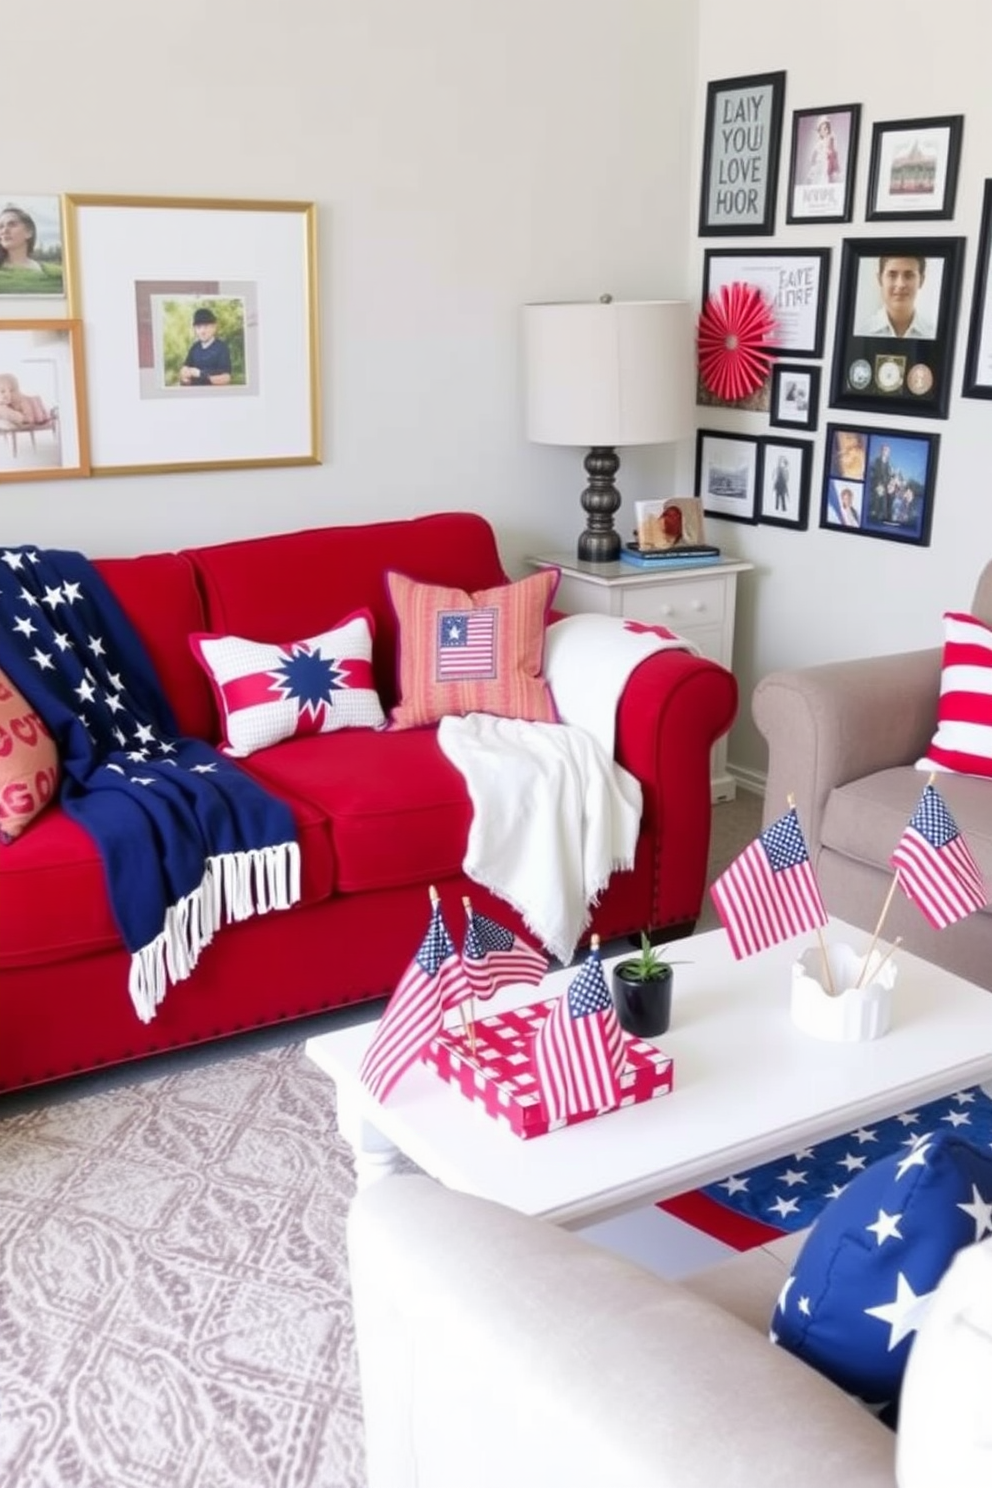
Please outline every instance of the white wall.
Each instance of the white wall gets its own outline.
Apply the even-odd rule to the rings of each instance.
[[[16,150],[4,152],[0,194],[81,192],[312,200],[318,203],[325,463],[318,467],[108,477],[0,485],[0,541],[78,547],[92,555],[145,551],[321,523],[360,521],[450,507],[473,507],[495,520],[510,569],[529,551],[572,545],[583,520],[577,499],[584,483],[579,452],[529,446],[519,414],[517,307],[532,298],[675,296],[685,292],[690,245],[683,223],[691,170],[696,8],[648,0],[296,0],[176,0],[164,9],[128,0],[48,0],[30,54],[23,38],[5,55],[4,116],[16,121]],[[627,501],[653,492],[669,475],[661,453],[644,451],[625,457],[621,480]]]
[[[763,741],[749,720],[749,696],[758,677],[775,668],[941,644],[941,615],[946,608],[967,608],[979,570],[992,553],[992,404],[960,397],[984,178],[992,176],[992,97],[987,64],[992,48],[992,9],[986,0],[945,0],[937,7],[919,0],[905,0],[895,9],[858,0],[838,0],[817,12],[788,0],[751,0],[746,6],[701,0],[699,66],[689,210],[696,221],[706,83],[713,79],[784,69],[787,75],[777,232],[773,238],[693,240],[694,301],[700,301],[703,251],[706,246],[828,246],[833,248],[823,380],[823,402],[813,464],[811,528],[805,533],[714,521],[710,535],[726,550],[755,562],[755,572],[743,578],[735,659],[743,710],[729,742],[731,763],[760,776],[767,760]],[[963,235],[967,241],[951,404],[948,420],[885,418],[826,410],[842,238],[898,235],[904,230],[912,234]],[[824,423],[837,419],[941,434],[931,545],[926,549],[818,530]],[[898,224],[864,222],[872,123],[955,113],[965,116],[956,216],[952,221]],[[853,223],[821,226],[785,226],[785,193],[792,109],[861,102],[863,108]],[[700,409],[699,424],[758,434],[769,432],[764,415]],[[691,465],[680,473],[691,481]]]

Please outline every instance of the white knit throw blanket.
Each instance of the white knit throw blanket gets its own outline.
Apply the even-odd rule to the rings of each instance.
[[[571,962],[579,938],[591,918],[590,910],[615,870],[632,868],[642,806],[641,786],[635,777],[612,761],[595,738],[584,729],[558,724],[531,723],[474,713],[463,718],[444,717],[437,734],[442,751],[464,777],[474,810],[463,867],[467,876],[513,906],[546,949],[563,963]]]
[[[561,722],[554,725],[521,722],[479,714],[441,720],[438,738],[443,752],[462,774],[473,805],[473,819],[463,869],[467,876],[513,906],[547,950],[565,964],[572,960],[579,937],[591,921],[591,911],[614,871],[632,868],[643,803],[640,782],[613,760],[617,706],[630,675],[645,658],[662,649],[698,649],[668,629],[602,615],[577,615],[564,618],[549,628],[543,666]]]

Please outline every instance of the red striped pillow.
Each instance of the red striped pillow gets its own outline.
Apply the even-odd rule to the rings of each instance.
[[[992,777],[992,628],[969,614],[946,612],[943,618],[945,636],[937,731],[925,757],[919,763],[919,767],[949,772]]]

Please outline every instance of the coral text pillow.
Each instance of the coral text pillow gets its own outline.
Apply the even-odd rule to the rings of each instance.
[[[404,728],[434,723],[446,716],[462,716],[474,712],[528,721],[557,722],[552,694],[541,673],[549,608],[560,576],[558,569],[546,569],[519,581],[470,594],[460,589],[422,584],[395,572],[387,573],[387,584],[398,622],[400,700],[390,715],[393,726]]]
[[[223,752],[240,758],[290,737],[359,727],[382,728],[386,722],[375,688],[372,669],[372,616],[367,610],[353,613],[333,629],[307,639],[281,644],[260,643],[239,637],[200,633],[189,636],[193,652],[210,677],[224,725]]]
[[[10,842],[25,829],[57,792],[60,772],[56,745],[45,725],[4,673],[0,670],[0,842]]]
[[[949,612],[944,615],[944,645],[937,731],[925,757],[918,762],[919,768],[992,777],[992,628],[971,615]]]
[[[956,1252],[992,1232],[992,1157],[949,1132],[935,1132],[860,1172],[814,1223],[781,1294],[772,1321],[772,1339],[830,1378],[843,1389],[881,1409],[882,1418],[894,1425],[901,1385],[914,1335],[926,1315],[934,1291]]]

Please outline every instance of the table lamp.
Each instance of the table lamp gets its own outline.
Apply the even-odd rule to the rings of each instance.
[[[621,543],[612,520],[622,501],[614,480],[620,465],[616,447],[674,442],[688,436],[694,426],[695,363],[691,306],[683,301],[616,301],[606,294],[597,302],[532,303],[523,307],[523,335],[527,433],[532,442],[590,447],[583,463],[590,482],[580,498],[588,520],[578,542],[578,559],[595,564],[618,559]]]

